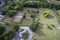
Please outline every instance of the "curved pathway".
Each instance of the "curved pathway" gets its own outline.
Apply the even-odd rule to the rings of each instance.
[[[20,27],[19,30],[19,32],[16,32],[16,34],[12,40],[24,40],[22,37],[23,34],[27,32],[29,34],[27,39],[25,40],[31,40],[33,35],[33,34],[29,27]],[[21,29],[23,29],[25,30],[21,32]]]

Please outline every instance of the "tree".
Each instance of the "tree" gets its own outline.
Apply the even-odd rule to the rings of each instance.
[[[5,29],[5,27],[1,25],[0,26],[0,35],[4,33]]]
[[[22,35],[22,38],[26,40],[28,38],[28,34],[26,33]]]
[[[13,8],[16,10],[20,9],[20,6],[17,5]]]
[[[35,19],[33,19],[33,22],[30,28],[31,28],[32,31],[36,31],[37,27],[38,29],[38,25],[40,22],[39,23],[40,19],[39,18],[36,22]]]
[[[48,17],[49,16],[49,12],[47,11],[45,11],[44,14],[45,17]]]
[[[6,26],[10,26],[10,23],[5,23]]]
[[[11,17],[16,14],[16,10],[9,10],[6,14]]]
[[[31,18],[35,18],[35,14],[30,16]]]
[[[8,40],[8,36],[5,36],[4,40]]]

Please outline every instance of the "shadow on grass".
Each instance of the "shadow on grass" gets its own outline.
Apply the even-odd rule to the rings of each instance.
[[[39,29],[38,29],[34,32],[40,36],[45,36],[45,34],[43,33],[44,32]]]
[[[45,24],[41,23],[37,25],[39,26],[38,27],[41,29],[45,26],[43,25]]]
[[[46,18],[51,19],[55,18],[53,17],[55,16],[50,15]]]

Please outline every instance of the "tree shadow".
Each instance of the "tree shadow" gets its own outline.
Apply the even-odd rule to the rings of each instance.
[[[43,33],[44,32],[39,29],[38,29],[34,32],[40,36],[45,36],[45,34]]]
[[[49,19],[53,19],[55,17],[51,15],[50,15],[46,17]]]
[[[37,25],[39,26],[38,27],[41,29],[45,26],[43,25],[45,24],[41,23]]]

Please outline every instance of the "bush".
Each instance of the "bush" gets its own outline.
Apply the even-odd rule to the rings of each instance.
[[[36,40],[38,39],[34,39],[32,40]]]
[[[36,31],[36,28],[37,30],[39,23],[40,25],[40,17],[36,22],[34,18],[33,21],[33,22],[30,27],[30,28],[32,31]]]
[[[58,22],[60,22],[60,19],[58,19]]]
[[[4,33],[5,29],[5,27],[4,26],[0,26],[0,35],[2,35]]]
[[[47,11],[45,11],[44,14],[45,17],[48,17],[49,16],[49,12]]]
[[[30,28],[33,32],[34,31],[36,30],[36,25],[33,23]]]
[[[55,27],[55,25],[52,24],[47,27],[50,29],[56,28]]]
[[[14,36],[15,30],[10,30],[9,32],[3,35],[4,40],[8,39],[8,40],[12,38]]]
[[[35,14],[30,16],[31,18],[35,18]]]
[[[11,39],[13,37],[15,32],[16,32],[16,28],[18,28],[16,27],[16,28],[13,28],[13,30],[9,30],[8,32],[6,32],[4,34],[0,35],[0,40],[8,40]],[[0,25],[1,26],[0,28],[0,33],[1,33],[1,31],[2,31],[2,32],[6,30],[3,30],[3,31],[1,30],[2,28],[1,27],[7,26],[7,24],[3,26]],[[8,26],[9,26],[9,23]],[[3,29],[5,29],[3,28]]]
[[[23,33],[22,38],[26,40],[28,38],[28,34],[24,34]]]
[[[10,26],[10,23],[5,23],[6,26]]]
[[[4,40],[8,40],[8,36],[5,36]]]
[[[11,17],[16,14],[16,10],[9,10],[6,14]]]
[[[53,27],[52,26],[48,26],[49,29],[53,29]]]
[[[14,28],[17,32],[19,29],[19,25],[14,25]]]

